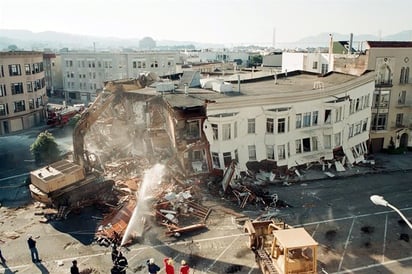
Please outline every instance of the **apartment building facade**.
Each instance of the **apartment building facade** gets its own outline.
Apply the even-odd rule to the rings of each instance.
[[[411,147],[412,143],[411,131],[412,127],[412,76],[410,72],[412,65],[412,42],[402,41],[367,41],[365,52],[348,55],[335,56],[335,65],[334,70],[345,73],[360,74],[366,71],[374,71],[375,75],[375,88],[372,102],[372,119],[370,136],[371,138],[371,151],[377,152],[383,149],[391,149]]]
[[[63,89],[66,94],[66,100],[79,103],[88,103],[95,100],[97,92],[103,89],[104,82],[112,80],[133,78],[137,78],[140,73],[150,71],[155,73],[159,76],[175,75],[177,69],[176,65],[180,62],[179,52],[91,52],[65,51],[67,52],[60,52],[61,60],[61,67],[63,83]]]
[[[0,135],[3,135],[22,130],[31,128],[44,122],[45,116],[44,106],[47,102],[45,77],[43,59],[43,53],[39,52],[25,51],[16,51],[14,52],[0,52]]]
[[[347,81],[338,80],[347,76],[333,74],[324,78],[325,82],[316,89],[312,89],[313,82],[318,76],[301,76],[302,81],[296,81],[296,90],[292,91],[287,87],[294,80],[290,77],[286,80],[278,80],[276,86],[271,81],[264,87],[252,87],[253,97],[245,96],[218,98],[206,104],[206,119],[203,124],[203,129],[210,145],[210,151],[214,169],[223,170],[230,165],[232,160],[236,160],[241,171],[246,171],[249,162],[270,161],[277,167],[291,168],[305,164],[316,162],[333,160],[337,154],[341,154],[345,157],[341,162],[352,164],[363,160],[365,154],[369,151],[367,145],[371,123],[371,108],[374,89],[374,75],[370,73]],[[247,85],[242,85],[243,93],[248,91]],[[281,90],[282,81],[284,81],[285,90]],[[259,93],[266,88],[267,94]],[[305,84],[306,88],[302,89]]]

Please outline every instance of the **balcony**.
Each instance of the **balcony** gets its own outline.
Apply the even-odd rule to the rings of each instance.
[[[375,81],[375,87],[379,88],[383,88],[387,87],[386,88],[394,86],[392,84],[392,80],[387,80],[385,81]]]

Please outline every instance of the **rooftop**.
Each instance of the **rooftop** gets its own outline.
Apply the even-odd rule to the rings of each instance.
[[[189,88],[187,94],[184,94],[184,90],[178,89],[173,93],[169,93],[163,96],[172,107],[185,108],[200,106],[204,105],[206,101],[226,103],[244,103],[250,105],[258,101],[261,103],[267,100],[276,100],[277,103],[287,103],[312,100],[340,94],[346,89],[350,89],[374,80],[373,73],[367,73],[361,77],[337,73],[332,73],[326,76],[322,77],[315,74],[311,74],[298,72],[294,75],[282,78],[278,78],[275,83],[273,76],[264,78],[265,80],[259,81],[255,79],[240,81],[240,93],[236,82],[232,82],[233,90],[232,92],[221,93],[209,90],[198,88]]]
[[[367,45],[368,44],[370,48],[399,48],[412,47],[412,41],[367,41]]]

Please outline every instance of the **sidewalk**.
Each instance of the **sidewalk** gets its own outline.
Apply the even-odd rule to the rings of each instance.
[[[302,170],[299,182],[306,182],[318,180],[331,179],[337,179],[343,177],[358,176],[367,174],[380,173],[385,173],[401,171],[412,171],[412,152],[409,151],[404,154],[395,154],[379,153],[374,155],[375,164],[362,164],[354,165],[351,167],[345,167],[345,171],[337,171],[334,165],[330,168],[326,168],[324,172],[320,167],[311,167],[306,170]]]

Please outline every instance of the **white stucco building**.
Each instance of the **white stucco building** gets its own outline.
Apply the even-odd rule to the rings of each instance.
[[[277,80],[276,85],[273,80],[241,84],[241,94],[216,98],[206,104],[206,119],[203,125],[203,129],[210,144],[210,151],[213,164],[213,168],[222,170],[229,165],[233,158],[237,160],[239,169],[245,171],[247,162],[267,160],[275,162],[276,166],[289,168],[300,165],[323,160],[332,160],[338,153],[345,156],[343,161],[351,163],[362,161],[367,149],[371,119],[371,106],[374,89],[374,75],[369,73],[359,77],[334,73],[322,78],[302,73],[297,75]]]
[[[95,99],[97,91],[102,89],[105,81],[119,79],[136,78],[141,73],[149,71],[153,72],[160,76],[176,74],[176,64],[180,62],[179,53],[173,52],[105,52],[66,51],[60,53],[63,78],[63,90],[68,93],[66,99],[76,102],[82,102],[87,103]]]

